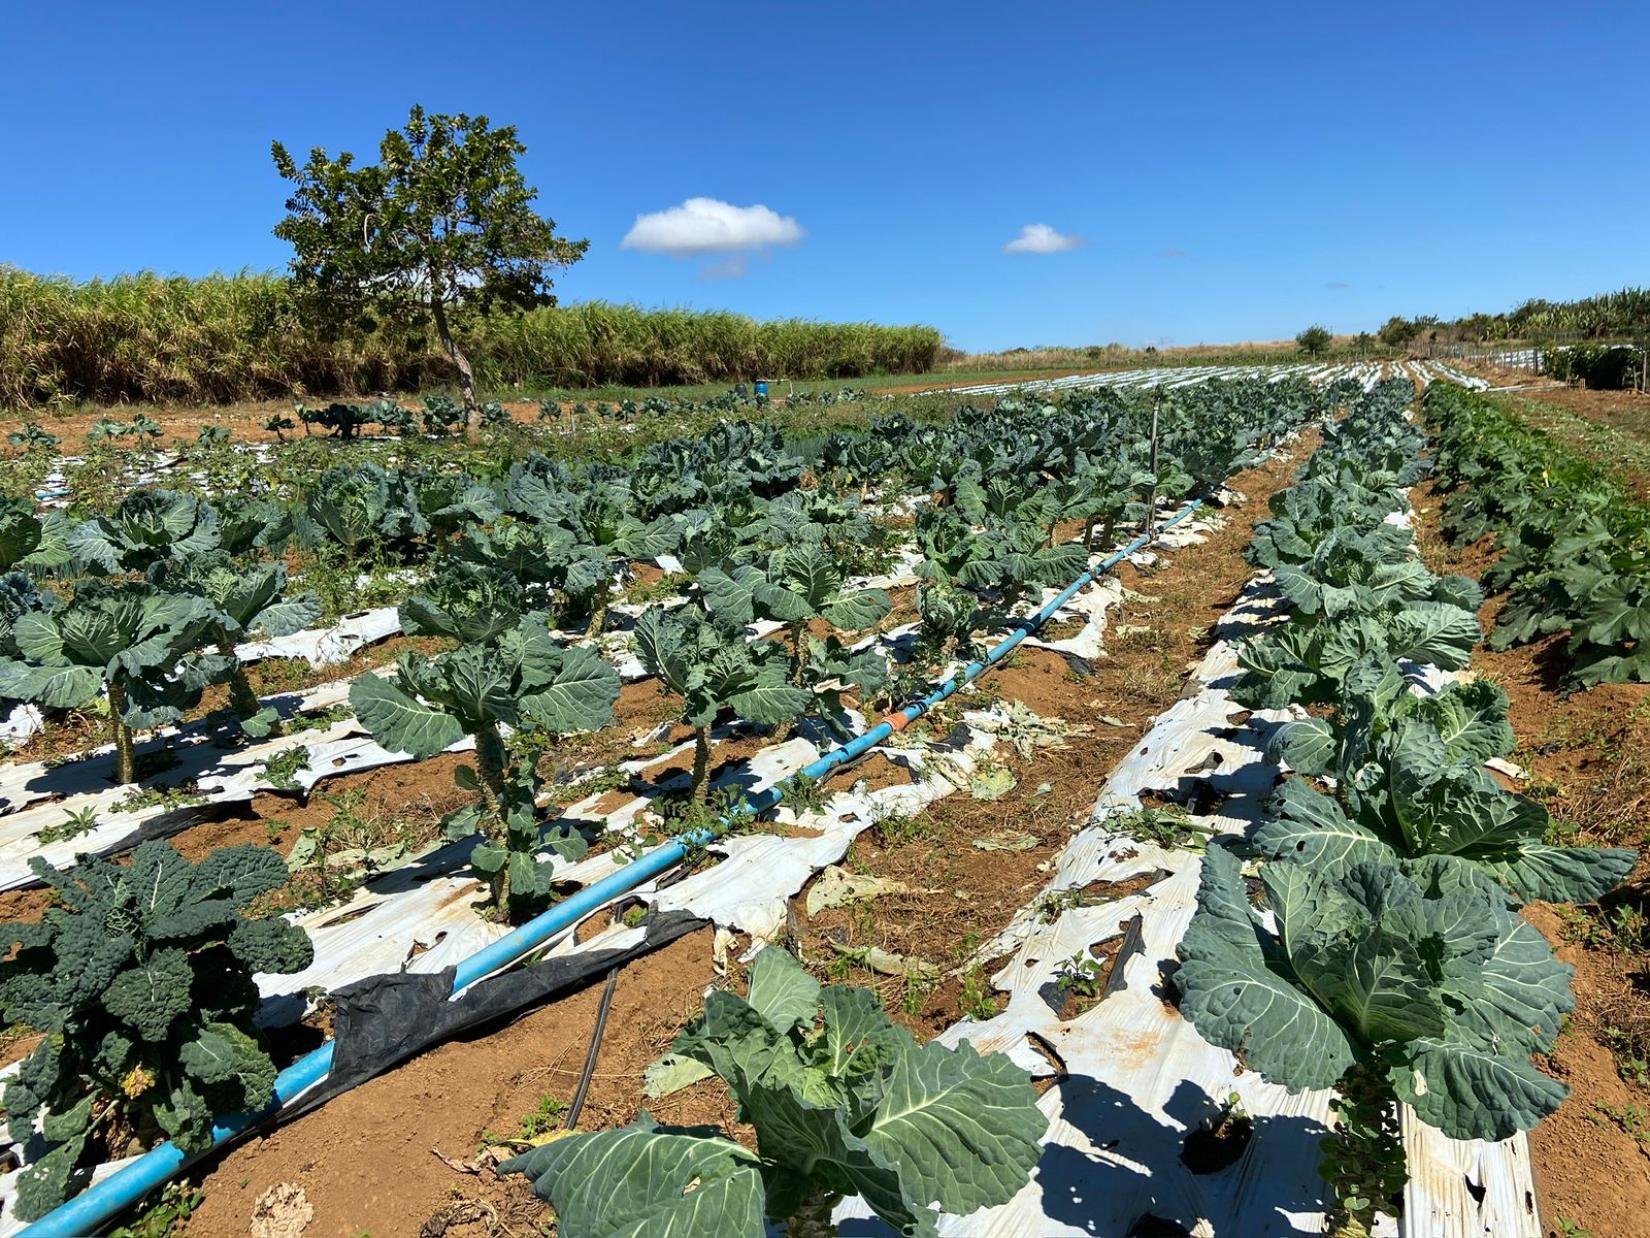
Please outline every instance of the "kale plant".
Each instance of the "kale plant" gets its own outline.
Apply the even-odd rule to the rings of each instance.
[[[285,883],[287,866],[272,849],[249,845],[219,849],[197,863],[185,859],[165,840],[140,843],[126,864],[84,855],[68,873],[55,870],[37,857],[31,865],[57,896],[38,923],[8,923],[0,940],[0,1002],[7,1025],[26,1025],[45,1035],[4,1089],[11,1137],[27,1149],[30,1163],[18,1180],[17,1215],[36,1219],[85,1185],[93,1165],[166,1137],[188,1153],[209,1148],[215,1115],[261,1109],[271,1101],[277,1070],[254,1018],[259,1002],[254,973],[296,973],[311,964],[313,950],[306,932],[278,916],[257,919],[247,912],[251,901]]]

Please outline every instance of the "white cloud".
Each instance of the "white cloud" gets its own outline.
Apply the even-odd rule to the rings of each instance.
[[[1024,226],[1018,235],[1003,247],[1003,252],[1007,254],[1029,253],[1048,254],[1074,249],[1083,243],[1080,236],[1063,234],[1046,224],[1038,223]]]
[[[806,233],[794,218],[780,215],[763,204],[741,207],[709,197],[694,197],[670,209],[638,215],[633,226],[621,242],[621,248],[686,257],[718,253],[732,253],[796,244]]]

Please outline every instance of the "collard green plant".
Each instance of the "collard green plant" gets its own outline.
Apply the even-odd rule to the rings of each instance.
[[[1346,697],[1337,720],[1313,718],[1286,724],[1274,738],[1273,755],[1299,774],[1334,778],[1335,799],[1296,779],[1283,783],[1253,840],[1261,855],[1296,861],[1334,878],[1369,862],[1410,865],[1421,860],[1447,868],[1467,867],[1502,885],[1514,900],[1593,902],[1625,878],[1637,859],[1631,849],[1550,844],[1548,812],[1538,801],[1502,788],[1484,768],[1483,761],[1511,750],[1512,734],[1505,720],[1506,696],[1486,681],[1455,684],[1428,698],[1413,694],[1396,665],[1371,658],[1356,666],[1346,680]]]
[[[288,596],[286,563],[276,560],[237,565],[226,553],[214,552],[192,558],[178,570],[159,577],[167,588],[204,599],[211,607],[206,637],[221,659],[221,672],[230,685],[230,703],[245,733],[253,737],[268,736],[278,719],[275,709],[262,706],[236,653],[237,643],[257,637],[273,638],[290,635],[314,624],[322,614],[321,602],[312,592]]]
[[[1393,1150],[1334,1147],[1352,1134],[1389,1138],[1396,1126],[1382,1120],[1401,1099],[1423,1120],[1453,1138],[1499,1140],[1531,1127],[1558,1107],[1567,1090],[1532,1066],[1529,1055],[1550,1049],[1572,1001],[1569,967],[1556,961],[1539,933],[1508,910],[1501,890],[1479,873],[1430,860],[1405,871],[1376,860],[1332,874],[1294,863],[1269,863],[1260,872],[1273,926],[1266,927],[1251,906],[1236,858],[1212,846],[1205,857],[1197,910],[1179,947],[1180,1010],[1204,1038],[1239,1055],[1245,1066],[1292,1091],[1335,1086],[1362,1110],[1328,1141],[1331,1165],[1390,1164]],[[1376,1211],[1395,1212],[1402,1178],[1371,1191],[1368,1181],[1333,1181],[1344,1211],[1367,1228]]]
[[[162,591],[142,582],[113,586],[93,581],[81,585],[70,604],[56,611],[35,610],[21,615],[13,622],[12,637],[19,656],[0,658],[0,696],[34,702],[48,709],[74,709],[89,706],[103,689],[107,692],[116,753],[116,780],[122,784],[136,780],[133,731],[173,722],[196,701],[222,665],[202,654],[212,620],[212,607],[204,598]]]
[[[84,1186],[92,1165],[123,1153],[132,1138],[145,1145],[166,1136],[188,1153],[209,1148],[214,1115],[261,1109],[272,1099],[276,1068],[254,1019],[259,1000],[253,973],[294,973],[309,965],[314,952],[306,932],[280,917],[254,918],[247,911],[252,900],[284,884],[289,873],[279,855],[264,846],[230,846],[192,863],[161,839],[140,843],[127,864],[83,855],[72,872],[59,872],[36,857],[32,867],[57,895],[38,923],[7,923],[0,953],[0,1002],[7,1025],[31,1027],[45,1035],[4,1089],[11,1138],[31,1149],[31,1163],[18,1180],[17,1213],[26,1220],[38,1217]]]
[[[402,606],[403,625],[419,632],[445,635],[466,643],[431,658],[410,650],[402,655],[394,678],[365,674],[352,683],[350,699],[360,721],[384,747],[422,759],[436,755],[469,735],[475,740],[476,767],[460,766],[455,776],[460,787],[477,795],[474,803],[449,816],[445,824],[449,837],[482,835],[471,854],[472,869],[486,884],[501,917],[513,920],[538,909],[551,898],[551,866],[536,858],[545,847],[571,858],[583,853],[586,843],[566,827],[545,835],[536,802],[540,782],[531,761],[512,759],[503,732],[531,727],[556,737],[599,728],[610,721],[620,685],[617,673],[589,648],[560,646],[551,636],[541,614],[521,615],[519,586],[512,595],[504,581],[482,568],[453,573],[446,579],[472,582],[471,590],[454,587],[446,597],[415,596]]]
[[[646,669],[683,702],[682,720],[695,731],[695,752],[690,793],[691,801],[702,808],[708,801],[710,730],[720,714],[729,710],[743,720],[761,725],[777,725],[800,717],[813,703],[813,694],[793,682],[783,649],[772,642],[746,642],[740,622],[713,622],[711,614],[729,615],[728,607],[708,613],[695,603],[669,611],[654,607],[644,613],[635,628],[636,651]],[[702,574],[700,586],[710,588]]]
[[[755,1155],[712,1128],[661,1128],[646,1114],[625,1128],[562,1138],[503,1163],[501,1172],[526,1174],[538,1195],[552,1203],[565,1238],[625,1233],[669,1233],[688,1238],[759,1238],[766,1216],[796,1238],[829,1234],[831,1209],[844,1197],[858,1195],[898,1233],[935,1235],[938,1208],[956,1217],[1009,1201],[1029,1179],[1047,1123],[1026,1074],[1003,1054],[978,1055],[967,1042],[953,1050],[932,1042],[921,1046],[889,1019],[872,991],[842,986],[821,987],[788,954],[770,946],[752,964],[749,997],[713,991],[702,1016],[677,1036],[675,1054],[703,1063],[723,1079],[758,1139]]]

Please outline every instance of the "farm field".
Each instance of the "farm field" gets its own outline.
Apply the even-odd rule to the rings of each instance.
[[[1266,1232],[1356,1226],[1403,1233],[1631,1232],[1635,1195],[1602,1198],[1577,1149],[1637,1175],[1645,1042],[1633,984],[1647,942],[1631,893],[1644,827],[1636,758],[1644,717],[1633,577],[1607,504],[1530,500],[1527,474],[1554,459],[1459,371],[1415,363],[1176,368],[888,398],[833,392],[828,402],[674,401],[513,419],[462,447],[445,406],[336,405],[300,435],[174,444],[130,425],[81,445],[22,440],[10,460],[0,684],[15,752],[0,770],[0,901],[15,945],[2,973],[11,1169],[0,1186],[3,1232],[76,1233],[162,1199],[178,1233],[231,1234],[280,1221],[331,1233],[518,1233],[595,1233],[627,1216],[737,1234],[762,1216],[860,1233],[871,1213],[919,1232]],[[1626,608],[1596,613],[1547,548],[1579,534]],[[803,1155],[783,1131],[835,1129],[836,1153]],[[966,1183],[936,1170],[988,1144],[999,1148]],[[1610,484],[1580,464],[1558,470],[1577,496]],[[926,1123],[920,1139],[891,1118],[893,1091]],[[723,1130],[718,1139],[653,1132],[652,1122]],[[622,1207],[590,1185],[624,1182]]]

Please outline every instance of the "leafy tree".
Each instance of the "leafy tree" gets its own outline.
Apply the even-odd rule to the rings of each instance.
[[[557,235],[554,222],[532,209],[537,193],[524,180],[516,161],[525,151],[514,126],[493,127],[485,116],[430,114],[414,105],[404,129],[388,131],[380,143],[378,164],[358,166],[349,151],[333,157],[317,146],[301,167],[279,141],[271,145],[277,171],[296,186],[274,235],[294,245],[293,274],[315,305],[338,322],[375,311],[402,321],[432,321],[443,350],[457,371],[471,437],[479,432],[482,416],[475,394],[472,365],[456,339],[454,318],[474,310],[552,305],[550,270],[580,260],[589,243]]]
[[[1420,327],[1415,323],[1396,315],[1389,318],[1378,331],[1377,336],[1382,344],[1392,348],[1404,348],[1419,334]]]
[[[1315,324],[1303,330],[1295,337],[1296,344],[1310,357],[1316,357],[1322,354],[1329,346],[1333,338],[1331,332],[1323,326]]]

